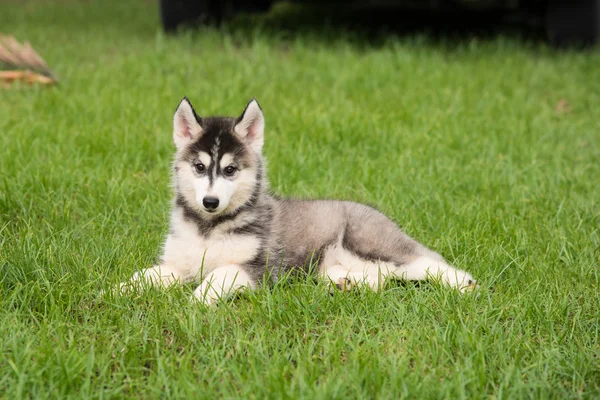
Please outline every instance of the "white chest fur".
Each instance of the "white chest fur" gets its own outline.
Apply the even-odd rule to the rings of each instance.
[[[172,233],[169,234],[165,243],[163,255],[163,263],[178,270],[183,280],[201,279],[216,268],[228,265],[243,265],[254,258],[260,249],[260,239],[254,236],[229,233],[229,229],[216,229],[206,236],[202,236],[194,223],[185,219],[181,210],[174,210],[171,223]]]

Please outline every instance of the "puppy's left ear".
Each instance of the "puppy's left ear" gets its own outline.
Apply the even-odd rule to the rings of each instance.
[[[247,105],[243,113],[236,121],[234,129],[235,133],[241,140],[250,145],[251,148],[257,152],[261,152],[264,141],[264,117],[261,108],[256,99],[252,99]]]
[[[203,131],[201,124],[201,119],[195,112],[187,97],[184,97],[178,106],[173,119],[173,136],[174,142],[178,150],[180,150],[190,143],[198,138],[202,135]]]

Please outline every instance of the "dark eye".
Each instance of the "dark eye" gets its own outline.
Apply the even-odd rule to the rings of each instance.
[[[200,162],[194,165],[194,166],[197,172],[200,173],[204,173],[206,168],[204,164]]]
[[[223,171],[226,176],[231,176],[235,173],[237,169],[235,166],[230,165],[226,167],[225,167]]]

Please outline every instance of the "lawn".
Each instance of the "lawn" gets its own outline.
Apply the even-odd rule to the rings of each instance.
[[[56,88],[16,86],[0,89],[0,398],[8,398],[384,398],[599,398],[600,390],[600,52],[554,51],[543,44],[504,36],[479,39],[437,39],[422,35],[368,37],[335,27],[277,31],[277,11],[266,19],[244,17],[222,29],[208,28],[171,37],[160,33],[156,4],[149,1],[3,1],[0,8],[1,31],[32,42],[62,81]],[[391,284],[382,292],[329,293],[327,286],[299,276],[207,309],[189,301],[193,286],[102,298],[98,293],[156,261],[169,224],[172,112],[186,94],[201,115],[239,115],[249,98],[258,97],[266,116],[266,149],[272,190],[285,196],[351,199],[376,205],[413,236],[480,280],[480,290],[465,296],[434,284]]]

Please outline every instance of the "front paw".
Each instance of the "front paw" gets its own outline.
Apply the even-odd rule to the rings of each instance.
[[[200,284],[195,290],[192,296],[192,300],[206,306],[216,305],[219,300],[219,296],[216,296],[216,292],[209,287],[208,288]]]

